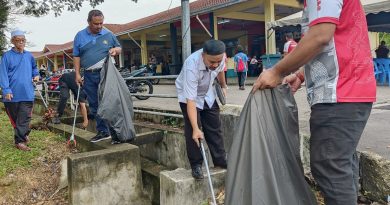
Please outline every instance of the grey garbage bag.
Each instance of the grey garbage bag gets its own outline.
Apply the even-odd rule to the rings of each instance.
[[[131,140],[135,137],[135,131],[133,121],[133,104],[130,93],[124,80],[115,66],[111,60],[111,57],[107,57],[103,67],[100,74],[101,78],[98,91],[99,107],[97,113],[103,120],[107,121],[111,129],[109,130],[114,130],[118,139],[122,142],[127,142]]]
[[[228,155],[228,169],[227,171],[225,205],[308,205],[317,204],[315,197],[305,179],[299,155],[299,140],[298,113],[297,106],[293,97],[289,89],[286,85],[282,85],[276,88],[258,91],[254,94],[250,94],[245,104],[235,131],[233,142]]]

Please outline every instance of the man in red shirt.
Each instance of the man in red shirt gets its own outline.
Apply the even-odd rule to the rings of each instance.
[[[284,48],[283,53],[284,51],[284,56],[285,56],[290,53],[291,53],[294,48],[295,48],[297,44],[293,38],[293,34],[291,33],[286,33],[285,35],[286,39],[286,43],[284,44]]]
[[[284,82],[289,84],[293,93],[299,88],[302,82],[306,80],[307,98],[311,106],[310,129],[311,134],[310,149],[311,171],[323,194],[327,205],[356,205],[358,188],[358,162],[356,154],[356,148],[371,111],[372,104],[376,99],[376,84],[374,76],[372,59],[368,37],[367,23],[364,11],[359,0],[299,0],[304,6],[302,21],[302,32],[304,36],[293,51],[279,62],[271,69],[264,71],[256,81],[253,87],[253,92],[259,89],[273,88],[282,82],[282,77],[292,72],[297,72],[284,78]],[[297,70],[305,64],[304,70]]]

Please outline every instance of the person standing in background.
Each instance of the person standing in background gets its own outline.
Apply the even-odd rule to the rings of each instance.
[[[234,55],[235,70],[237,73],[239,88],[241,90],[245,90],[245,81],[247,76],[248,66],[248,59],[247,55],[243,52],[243,47],[240,45],[238,45],[237,48],[237,52],[235,56]]]
[[[283,54],[284,57],[288,54],[292,52],[297,45],[296,41],[293,38],[293,34],[291,33],[287,33],[285,34],[286,42],[284,45]]]

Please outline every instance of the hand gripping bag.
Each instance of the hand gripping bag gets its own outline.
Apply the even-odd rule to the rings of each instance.
[[[130,93],[124,80],[109,57],[107,57],[103,67],[100,73],[101,79],[99,86],[98,92],[99,106],[97,113],[101,118],[107,121],[110,127],[111,135],[114,130],[118,140],[122,142],[128,142],[132,140],[136,135],[133,120],[134,113],[133,112],[133,104]]]
[[[297,106],[289,88],[285,84],[275,88],[258,91],[254,94],[250,94],[244,106],[238,123],[236,127],[233,142],[228,157],[228,172],[227,170],[225,205],[308,205],[317,204],[315,197],[305,179],[299,155],[299,137],[298,114]]]

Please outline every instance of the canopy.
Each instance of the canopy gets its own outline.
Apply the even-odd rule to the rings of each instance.
[[[367,16],[367,21],[370,31],[383,32],[390,32],[390,0],[360,0],[364,8],[365,12]],[[301,24],[302,10],[300,12],[293,14],[273,22],[268,22],[266,25],[268,29],[280,27],[291,26],[297,26]]]

